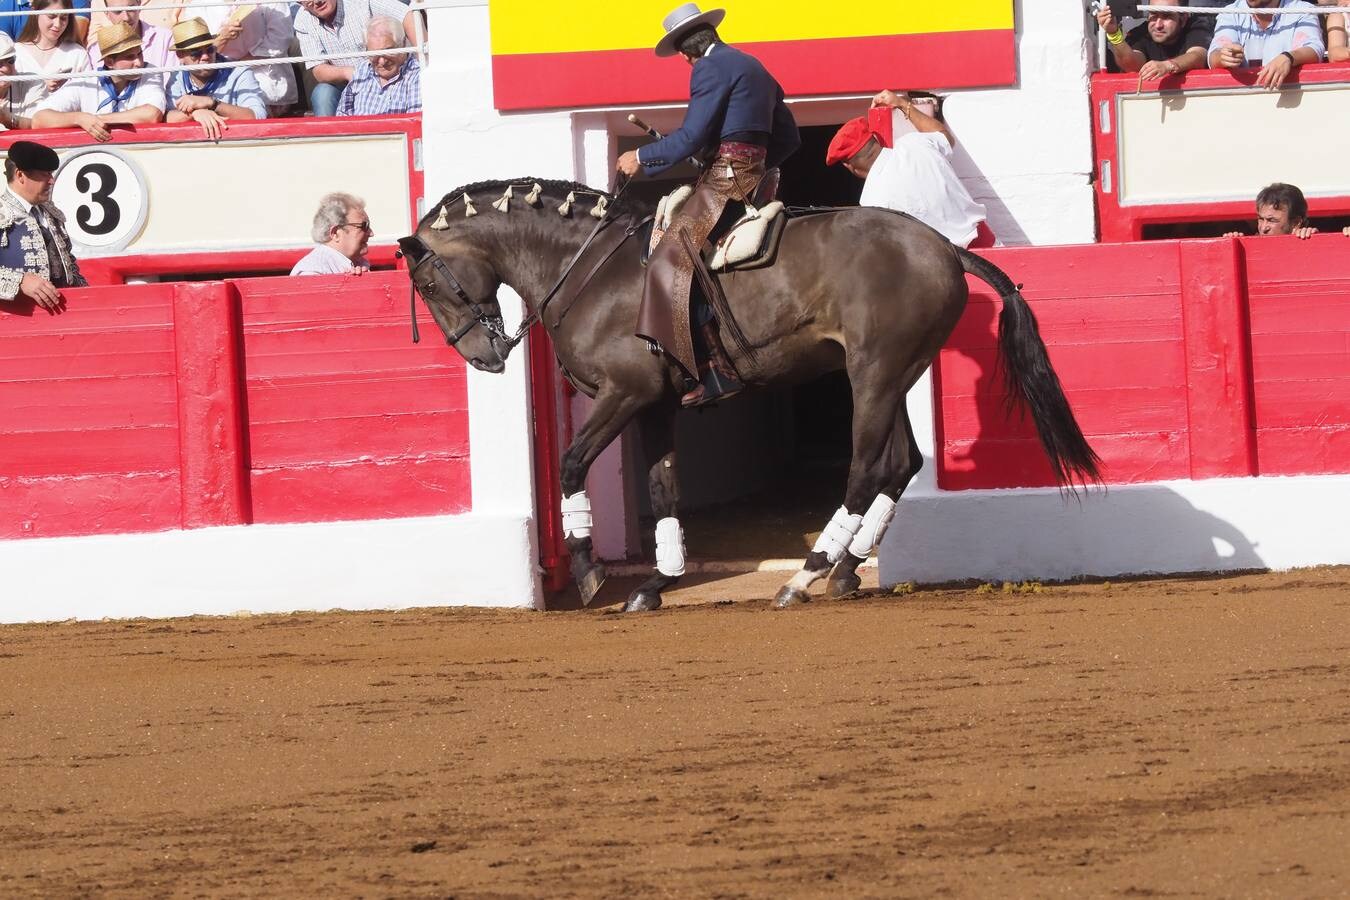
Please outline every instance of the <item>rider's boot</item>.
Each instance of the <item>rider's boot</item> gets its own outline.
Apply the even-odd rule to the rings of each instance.
[[[694,407],[730,398],[741,391],[744,387],[734,366],[723,346],[716,321],[712,320],[699,327],[699,333],[707,353],[699,367],[700,383],[682,397],[682,407]]]

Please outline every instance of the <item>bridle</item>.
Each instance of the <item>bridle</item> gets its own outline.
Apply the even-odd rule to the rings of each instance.
[[[536,323],[540,322],[544,313],[582,256],[600,232],[612,222],[609,214],[632,180],[626,178],[613,195],[603,214],[566,266],[537,309],[526,316],[513,334],[505,332],[500,307],[494,298],[492,304],[497,311],[491,312],[482,304],[473,300],[442,258],[415,234],[404,240],[415,244],[422,251],[420,259],[409,268],[410,286],[410,307],[413,343],[418,343],[420,339],[416,314],[417,272],[427,265],[448,284],[453,292],[466,306],[472,317],[447,338],[447,343],[452,347],[477,326],[488,332],[490,341],[497,349],[503,361]],[[434,279],[428,283],[428,292],[434,292],[436,284]],[[394,256],[401,258],[405,255],[400,249]]]

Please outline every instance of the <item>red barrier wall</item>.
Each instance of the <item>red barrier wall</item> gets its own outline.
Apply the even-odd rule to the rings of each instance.
[[[391,272],[351,277],[288,278],[94,288],[66,291],[67,311],[54,317],[28,304],[0,304],[0,538],[148,531],[256,522],[300,522],[456,513],[470,509],[467,397],[462,359],[437,339],[413,346],[409,336],[406,274]]]
[[[1350,239],[1328,234],[1305,242],[1288,237],[991,250],[985,254],[1018,282],[1036,314],[1052,360],[1086,436],[1105,462],[1104,475],[1109,483],[1267,474],[1350,473]],[[951,490],[1052,485],[1051,473],[1030,421],[1005,416],[1001,375],[995,364],[997,316],[1002,303],[984,283],[971,279],[971,304],[934,366],[940,487]]]

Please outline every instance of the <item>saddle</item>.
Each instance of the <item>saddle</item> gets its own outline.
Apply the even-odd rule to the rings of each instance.
[[[715,234],[711,252],[704,250],[704,257],[709,269],[714,272],[726,272],[766,267],[775,261],[787,217],[783,203],[773,199],[778,187],[778,172],[775,168],[766,175],[743,215],[719,236]],[[643,256],[644,264],[694,190],[692,186],[684,185],[660,199],[652,224],[649,241],[645,246]]]

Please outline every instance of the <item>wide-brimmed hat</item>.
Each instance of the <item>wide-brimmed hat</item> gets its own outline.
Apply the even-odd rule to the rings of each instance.
[[[97,33],[97,40],[101,59],[105,60],[109,57],[142,47],[142,41],[139,31],[125,22],[117,22],[103,26]]]
[[[15,44],[13,38],[6,32],[0,31],[0,62],[13,59],[15,58],[16,54]]]
[[[172,29],[172,48],[176,51],[184,51],[194,49],[214,43],[216,36],[210,32],[208,25],[202,18],[194,17],[176,23]]]
[[[658,57],[667,57],[676,55],[678,42],[692,30],[705,25],[716,28],[725,17],[725,9],[715,9],[702,13],[696,3],[685,3],[665,17],[662,24],[666,33],[656,46],[655,52]]]

